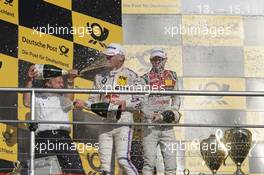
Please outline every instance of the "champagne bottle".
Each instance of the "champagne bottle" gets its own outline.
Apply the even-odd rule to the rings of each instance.
[[[102,103],[95,103],[91,104],[91,111],[92,111],[97,114],[101,116],[102,117],[107,118],[108,109],[109,107],[109,103],[104,103],[104,102]]]
[[[86,106],[88,109],[92,109],[90,110],[95,113],[104,118],[109,118],[108,113],[110,112],[114,112],[113,119],[118,120],[120,119],[122,111],[121,110],[121,106],[119,105],[115,105],[111,103],[101,102],[97,103],[92,103],[86,104]]]
[[[35,64],[35,68],[38,72],[38,76],[37,74],[36,79],[48,79],[54,77],[62,76],[68,74],[68,71],[62,69],[52,65],[46,64]]]

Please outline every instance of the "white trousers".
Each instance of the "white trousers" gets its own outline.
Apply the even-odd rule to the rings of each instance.
[[[113,127],[113,129],[107,132],[105,132],[99,135],[99,153],[101,164],[101,169],[107,173],[105,174],[112,174],[114,170],[111,170],[111,163],[113,152],[113,146],[115,146],[115,150],[114,151],[119,164],[123,171],[128,175],[138,175],[137,169],[136,168],[132,163],[130,157],[130,153],[132,140],[133,130],[131,126],[124,126],[120,127]]]
[[[144,130],[143,144],[144,158],[143,175],[153,175],[154,169],[156,165],[157,155],[157,149],[159,144],[161,152],[163,158],[165,171],[165,175],[176,175],[176,167],[177,169],[176,160],[176,150],[172,150],[171,144],[175,144],[176,140],[175,134],[173,129],[171,126],[170,128],[166,127],[165,128],[159,127],[155,127],[151,126],[153,127],[145,127]]]

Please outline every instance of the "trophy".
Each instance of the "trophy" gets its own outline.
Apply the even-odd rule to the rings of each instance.
[[[210,170],[212,171],[213,175],[214,175],[218,172],[217,171],[224,162],[228,155],[222,142],[220,142],[219,138],[218,140],[214,134],[210,134],[209,138],[202,140],[200,144],[200,151],[203,159]]]
[[[230,129],[226,131],[225,130],[224,138],[226,142],[226,145],[230,147],[230,149],[228,149],[228,153],[231,158],[235,163],[237,167],[237,169],[234,175],[246,175],[244,174],[246,173],[242,172],[241,167],[242,162],[244,161],[249,152],[251,145],[252,139],[252,135],[250,131],[246,129],[236,128],[232,129]]]
[[[8,173],[8,175],[20,175],[21,174],[22,166],[20,162],[18,161],[14,162],[13,161],[14,170],[13,168],[12,172]]]

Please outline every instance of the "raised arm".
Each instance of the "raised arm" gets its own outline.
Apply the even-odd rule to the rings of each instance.
[[[68,73],[67,77],[67,81],[66,84],[67,88],[71,89],[74,88],[74,80],[78,75],[78,70],[70,70]],[[72,101],[74,100],[74,93],[68,93],[64,95],[65,97]]]
[[[27,73],[27,79],[26,77],[25,87],[28,88],[32,88],[34,78],[37,74],[38,73],[34,66],[33,64],[32,67],[31,65]],[[30,107],[31,103],[30,105],[31,101],[31,94],[29,92],[25,92],[24,94],[23,92],[23,102],[24,106],[29,107]]]

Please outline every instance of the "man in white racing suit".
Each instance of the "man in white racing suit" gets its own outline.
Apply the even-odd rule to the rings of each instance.
[[[115,147],[115,153],[119,164],[124,172],[129,175],[133,175],[138,174],[137,170],[130,160],[130,152],[131,148],[132,138],[133,131],[131,126],[120,126],[116,127],[103,126],[103,130],[99,137],[99,153],[101,164],[101,169],[104,174],[113,174],[113,170],[111,168],[111,164],[113,144]],[[95,89],[114,90],[128,90],[138,82],[139,78],[137,74],[131,70],[123,66],[125,59],[125,53],[123,47],[120,45],[115,43],[111,43],[103,53],[107,58],[109,67],[111,71],[101,74],[96,75],[94,85]],[[140,100],[135,96],[130,95],[110,94],[94,94],[89,96],[89,100],[85,102],[78,100],[75,101],[75,106],[79,108],[87,107],[92,108],[92,105],[100,102],[104,102],[109,103],[113,105],[121,107],[122,112],[120,118],[116,118],[116,112],[107,112],[107,116],[104,122],[112,122],[116,121],[120,123],[125,122],[133,122],[133,117],[132,110],[138,109],[140,105]]]
[[[160,126],[148,126],[144,127],[143,134],[144,132],[143,141],[144,160],[143,171],[143,175],[152,175],[154,171],[156,164],[157,156],[157,146],[159,145],[164,162],[165,174],[168,175],[176,175],[176,150],[170,150],[168,145],[176,142],[175,134],[173,128],[174,127]],[[180,96],[158,95],[147,95],[144,99],[142,106],[142,110],[144,114],[144,121],[150,123],[154,122],[161,123],[177,123],[180,118],[180,113],[178,112],[180,105]],[[152,90],[158,90],[162,91],[171,90],[178,90],[179,81],[175,72],[168,70],[164,69],[167,58],[166,54],[163,49],[159,48],[151,49],[151,53],[150,60],[152,65],[152,69],[147,73],[142,76],[144,83]]]

